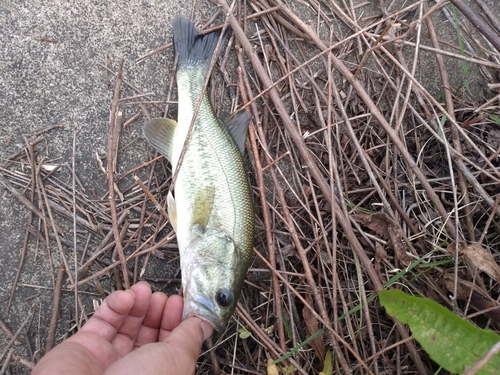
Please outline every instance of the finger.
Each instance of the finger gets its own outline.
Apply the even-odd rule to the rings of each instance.
[[[160,331],[159,337],[159,341],[164,341],[177,326],[179,326],[182,320],[183,302],[183,298],[178,295],[173,295],[168,298],[163,314]]]
[[[119,354],[124,355],[130,352],[133,348],[144,319],[148,310],[151,299],[151,288],[146,282],[139,282],[131,287],[131,291],[135,294],[135,303],[124,320],[116,335],[111,342]]]
[[[167,302],[167,296],[163,293],[157,292],[152,295],[150,305],[138,334],[134,347],[140,347],[148,343],[158,342],[160,327],[164,309]]]
[[[163,293],[159,292],[155,292],[152,297],[150,306],[144,320],[143,325],[152,328],[160,329],[162,320],[163,313],[168,300],[167,296]]]
[[[133,291],[129,290],[125,291],[116,291],[114,292],[104,299],[101,305],[88,322],[78,332],[95,334],[109,342],[115,337],[117,332],[120,328],[134,305],[135,295]]]
[[[144,282],[145,281],[141,281],[129,288],[136,294],[136,298],[135,303],[129,314],[130,316],[139,317],[144,317],[148,309],[151,298],[152,293],[151,288],[148,283]]]
[[[105,374],[112,374],[129,375],[161,373],[167,375],[173,374],[180,375],[189,375],[194,373],[196,362],[199,356],[202,344],[205,338],[211,335],[213,331],[212,327],[207,323],[196,317],[191,317],[181,323],[164,342],[148,344],[136,350],[125,357],[114,363],[108,368]]]

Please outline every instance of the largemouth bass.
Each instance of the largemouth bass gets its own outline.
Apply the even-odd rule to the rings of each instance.
[[[223,121],[216,117],[207,94],[203,95],[201,106],[195,119],[192,131],[186,141],[196,106],[201,95],[215,49],[221,33],[217,31],[202,36],[187,18],[177,17],[173,24],[174,47],[178,56],[176,75],[178,91],[178,122],[162,118],[148,121],[143,129],[146,139],[171,162],[173,173],[180,163],[174,187],[174,195],[168,194],[168,214],[176,233],[180,255],[184,304],[183,318],[197,316],[209,322],[219,332],[224,330],[235,309],[250,261],[253,245],[254,215],[251,191],[243,163],[244,144],[250,119],[246,112],[240,112]],[[180,161],[183,146],[185,150]],[[222,36],[223,43],[227,34]]]

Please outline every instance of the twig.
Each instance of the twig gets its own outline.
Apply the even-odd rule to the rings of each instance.
[[[7,313],[9,313],[11,308],[17,285],[21,272],[24,262],[27,251],[28,243],[30,235],[29,230],[26,230],[22,249],[18,267],[12,286],[7,306]],[[28,158],[31,165],[31,182],[32,186],[30,194],[30,201],[32,204],[34,200],[35,186],[37,180],[35,176],[36,169],[35,162],[35,158],[33,145],[28,142],[25,137],[26,149]],[[31,225],[33,218],[33,211],[30,210],[28,213],[27,224]]]
[[[45,187],[43,183],[39,174],[37,174],[38,179],[39,179],[38,183],[45,205],[53,231],[56,241],[59,252],[62,259],[67,270],[71,269],[70,268],[63,249],[59,234],[57,231],[57,226],[52,213],[52,209],[51,209]],[[73,278],[70,272],[68,271],[68,277],[73,284]],[[43,162],[43,158],[40,163]]]
[[[498,33],[500,33],[500,20],[495,16],[495,12],[489,9],[487,5],[485,4],[483,0],[473,0],[476,4],[481,10],[482,11],[484,16],[488,19],[491,25],[495,28]]]
[[[468,141],[470,146],[477,152],[487,165],[491,167],[492,171],[497,172],[497,168],[491,164],[491,163],[488,159],[472,140],[468,136],[454,119],[442,106],[437,100],[430,95],[416,79],[409,74],[405,68],[388,53],[385,55],[390,59],[413,81],[415,85],[419,87],[425,95],[449,120],[452,125],[456,127],[460,134],[462,136]],[[465,164],[464,161],[466,161],[476,168],[480,170],[489,177],[495,179],[495,177],[487,172],[483,169],[479,169],[476,164],[467,159],[464,155],[459,154],[455,149],[450,146],[448,146],[456,166],[460,169],[464,176],[473,187],[476,192],[483,198],[490,207],[494,207],[494,200],[490,197]],[[413,112],[429,130],[439,142],[444,143],[448,141],[444,138],[439,136],[433,129],[429,127],[426,121],[417,113],[414,110]],[[420,182],[435,205],[439,201],[439,207],[444,208],[439,198],[434,191],[431,195],[427,189],[428,181],[426,181],[426,185],[419,177]],[[454,226],[448,220],[448,224],[450,233],[455,233]],[[443,220],[447,220],[447,216],[442,216]],[[437,210],[441,213],[441,208]],[[497,211],[500,216],[500,211],[497,210]]]
[[[448,75],[444,61],[441,55],[437,54],[435,56],[440,74],[445,95],[445,101],[449,115],[450,114],[455,121],[453,100],[451,90],[451,86],[449,80]],[[470,213],[469,207],[470,203],[469,194],[465,179],[463,173],[459,171],[458,176],[459,185],[464,201],[463,205],[469,240],[474,242],[474,227]],[[435,48],[439,48],[437,36],[431,18],[426,18],[427,26],[432,44]],[[453,126],[450,127],[453,139],[453,145],[459,154],[462,154],[462,148],[457,129]],[[458,208],[456,211],[456,215],[458,215]],[[453,181],[450,185],[454,186]],[[456,224],[458,226],[457,221]]]
[[[76,137],[77,131],[75,127],[73,134],[72,163],[72,198],[73,220],[73,239],[74,283],[77,283],[78,279],[78,265],[77,242],[77,218],[76,207],[77,209],[76,200],[76,174],[75,170],[76,148]],[[60,289],[63,285],[57,285],[58,281],[62,283],[62,278],[64,274],[64,265],[61,265],[58,271],[54,293],[54,306],[58,306],[58,300],[56,300],[56,293],[60,294]],[[74,293],[75,316],[79,316],[78,301],[79,301],[78,292],[78,288],[75,288]],[[75,319],[78,329],[80,329],[80,320]],[[49,342],[51,348],[53,344],[53,337],[48,336],[51,338],[52,342]],[[52,319],[54,319],[54,315],[52,315]],[[55,325],[58,320],[53,324]],[[57,290],[58,286],[59,290]],[[57,295],[58,299],[59,295]]]
[[[137,230],[137,235],[136,248],[140,247],[142,239],[142,235],[143,225],[145,223],[144,219],[146,214],[147,201],[148,200],[144,199],[141,209],[140,217],[140,221],[141,225]],[[136,257],[134,263],[134,273],[133,271],[134,279],[134,283],[136,283],[139,277],[138,272],[139,263],[139,259],[140,258]],[[150,170],[150,176],[148,181],[148,185],[147,190],[149,193],[149,188],[153,179],[155,168],[156,163],[152,163]]]
[[[455,120],[453,101],[447,71],[442,56],[438,54],[435,55],[440,73],[445,95],[445,101],[448,113],[452,116],[452,120]],[[472,222],[472,218],[469,211],[470,200],[465,178],[462,172],[459,169],[458,174],[459,185],[464,201],[463,205],[468,231],[468,236],[471,241],[475,241],[474,230],[474,226]],[[451,158],[448,157],[449,168],[451,181],[450,182],[453,193],[455,227],[457,232],[453,237],[459,238],[458,232],[459,224],[459,217],[458,200],[454,178]],[[455,260],[454,285],[453,296],[457,297],[458,279],[458,269],[459,265],[458,256],[458,241],[456,241]],[[433,46],[437,48],[439,47],[435,30],[431,18],[426,18],[427,26]],[[456,126],[451,126],[450,130],[452,134],[454,148],[461,154],[461,144],[458,132]],[[446,141],[445,146],[448,154],[449,152],[448,143]]]
[[[304,304],[305,308],[308,308],[312,313],[318,320],[318,321],[322,323],[327,330],[331,330],[331,323],[323,320],[323,319],[307,301],[302,296],[298,291],[289,284],[288,283],[289,288],[300,301]],[[356,352],[354,352],[343,338],[338,337],[339,342],[343,343],[343,344],[356,359],[365,369],[368,373],[372,373],[370,370]],[[272,272],[276,274],[281,281],[286,283],[286,279],[276,270],[271,268],[269,262],[258,252],[254,248],[254,253],[256,253],[259,257],[269,268]]]
[[[271,265],[276,269],[275,249],[273,236],[271,230],[271,226],[270,215],[266,197],[263,175],[263,169],[261,164],[256,141],[256,132],[254,122],[252,121],[249,128],[249,138],[254,159],[257,179],[262,210],[262,217],[266,233],[267,251]],[[273,280],[274,304],[276,325],[278,330],[278,335],[282,350],[286,351],[286,341],[282,319],[281,296],[281,292],[277,277],[272,273]],[[237,54],[240,66],[238,71],[240,86],[240,92],[242,96],[243,106],[248,102],[248,96],[252,95],[251,89],[244,71],[243,70],[244,63],[241,54]],[[254,114],[254,118],[258,120],[258,111],[254,102],[252,108]]]
[[[61,264],[58,269],[58,271],[54,291],[51,320],[50,321],[49,330],[46,342],[45,351],[46,353],[50,351],[54,346],[55,336],[59,314],[59,306],[63,279],[65,271],[64,264]]]
[[[14,333],[0,320],[0,328],[6,335],[12,339],[14,337]],[[15,343],[18,344],[18,342]]]
[[[495,356],[499,353],[500,353],[500,341],[499,341],[489,349],[489,351],[482,357],[472,366],[464,371],[463,375],[472,375],[476,374]]]
[[[64,207],[57,203],[53,200],[49,200],[48,204],[51,209],[55,212],[64,216],[68,218],[72,218],[74,217],[73,213],[68,210]],[[99,229],[106,229],[108,225],[99,227],[96,226],[91,222],[79,216],[75,217],[77,224],[84,227],[93,232],[97,233]],[[58,233],[62,233],[62,229],[59,229]]]
[[[168,235],[154,245],[144,250],[141,249],[148,243],[144,242],[142,246],[133,253],[126,258],[126,262],[127,261],[131,260],[139,256],[144,254],[149,253],[163,246],[172,240],[176,236],[173,230]],[[116,267],[122,263],[120,262],[116,262],[112,264],[97,272],[85,279],[79,280],[77,285],[73,284],[68,285],[68,289],[70,289],[83,285],[107,273],[112,270]]]
[[[143,55],[136,59],[136,63],[139,63],[160,52],[170,48],[173,46],[173,43],[167,43],[151,51],[144,55]],[[260,17],[263,15],[277,11],[280,7],[272,7],[274,8],[267,9],[257,13],[249,15],[246,18],[247,20]],[[212,28],[203,30],[201,31],[201,35],[209,33],[213,31],[222,29],[222,26],[217,26]]]
[[[119,67],[115,89],[114,96],[111,107],[111,114],[108,135],[107,160],[107,168],[109,195],[110,209],[113,226],[113,230],[116,248],[120,260],[125,288],[130,289],[130,282],[127,269],[126,261],[122,247],[118,225],[118,221],[116,209],[115,192],[114,173],[116,169],[116,162],[118,143],[118,139],[120,131],[121,122],[121,117],[118,113],[118,106],[120,98],[120,91],[123,78],[123,68],[124,60],[122,59]],[[76,283],[71,279],[72,284]]]
[[[8,352],[10,348],[14,343],[19,336],[27,325],[28,325],[34,315],[35,310],[33,307],[30,312],[26,317],[24,321],[23,321],[18,329],[14,335],[8,343],[1,354],[0,355],[0,362],[2,361],[4,357]]]
[[[247,313],[239,302],[236,309],[238,314],[242,319],[246,325],[252,328],[252,332],[256,334],[257,336],[271,353],[274,357],[278,357],[281,354],[285,354],[281,350],[262,330],[255,322]],[[290,358],[290,361],[296,368],[299,371],[303,374],[307,374],[307,372],[294,360]]]
[[[321,320],[327,326],[331,342],[341,366],[346,374],[350,373],[349,365],[338,344],[339,338],[328,323],[329,318],[326,309],[310,267],[305,250],[300,241],[291,217],[291,213],[284,195],[283,189],[277,180],[275,169],[271,168],[270,170],[272,178],[274,182],[275,189],[282,207],[284,221],[291,236],[294,244],[298,252],[299,257],[302,263],[309,286],[309,291],[313,296],[316,303],[319,307]],[[265,138],[261,135],[261,142],[265,142]],[[346,344],[346,347],[352,352],[350,346]],[[269,159],[267,163],[271,162]]]
[[[472,11],[472,9],[461,0],[450,0],[451,3],[460,10],[461,13],[465,15],[477,30],[487,38],[497,50],[500,54],[500,40],[493,30],[479,17]]]
[[[32,370],[34,369],[35,365],[33,362],[29,361],[22,357],[15,355],[13,355],[13,359],[29,369]]]
[[[446,116],[453,126],[457,127],[457,129],[462,137],[464,137],[477,154],[482,158],[491,169],[491,170],[496,172],[497,168],[494,166],[477,146],[475,142],[472,141],[468,135],[446,110],[437,99],[432,96],[407,70],[405,66],[395,59],[393,55],[387,51],[384,51],[386,57],[393,61],[397,66],[405,75],[408,79],[412,80],[414,84],[436,108]],[[452,155],[457,160],[454,160],[472,185],[473,185],[475,190],[486,200],[490,206],[493,206],[494,202],[484,191],[480,185],[476,182],[474,182],[474,178],[470,179],[467,177],[468,169],[462,161],[463,160],[477,168],[476,164],[467,159],[462,155],[458,153],[453,148],[449,148]],[[444,142],[439,135],[436,134],[433,129],[429,129],[440,143]],[[493,176],[484,170],[480,170],[484,173],[488,175],[488,177],[495,179]],[[422,120],[424,125],[427,126],[426,121]],[[414,111],[414,112],[418,117],[420,115]]]
[[[171,42],[156,48],[156,49],[136,59],[136,63],[139,63],[156,54],[173,46],[173,43]]]
[[[330,186],[325,180],[304,144],[302,137],[290,119],[287,111],[281,100],[280,95],[259,60],[245,34],[239,25],[235,17],[229,12],[229,8],[224,0],[217,0],[218,4],[223,7],[228,15],[231,26],[252,64],[255,70],[265,87],[271,87],[269,95],[288,132],[299,150],[305,164],[332,208],[333,206]],[[447,218],[447,213],[433,189],[429,184],[396,134],[358,81],[353,78],[352,74],[339,59],[331,54],[332,63],[354,87],[371,112],[383,126],[386,131],[391,137],[424,187],[428,195],[432,198],[444,220]],[[357,253],[365,271],[370,277],[377,291],[382,290],[382,286],[374,270],[372,265],[343,213],[337,210],[336,214],[339,222],[344,229],[347,237],[353,248]],[[329,50],[318,37],[304,25],[302,21],[278,0],[277,2],[285,13],[291,19],[307,33],[322,50]],[[413,344],[409,342],[407,346],[420,372],[424,373],[428,372],[421,360]],[[396,323],[399,331],[406,338],[408,333],[400,323]],[[346,372],[350,372],[347,367]]]
[[[420,44],[419,47],[421,50],[438,54],[444,56],[451,57],[458,60],[468,62],[482,66],[487,67],[494,69],[500,69],[500,65],[497,63],[482,59],[478,57],[471,57],[432,47]],[[405,46],[416,47],[416,43],[410,41],[402,40],[398,40],[397,43],[400,43]],[[391,37],[387,37],[383,39],[391,43],[395,39]],[[373,35],[373,37],[377,37],[377,35]]]
[[[6,168],[22,155],[26,152],[25,148],[22,148],[13,154],[5,158],[5,162],[1,165],[2,168]],[[37,137],[32,143],[31,141],[32,146],[34,146],[40,142],[45,138],[41,137]]]
[[[136,114],[126,121],[124,122],[123,127],[124,128],[126,127],[136,120],[140,117],[140,113],[136,113]]]
[[[134,99],[140,98],[148,96],[153,96],[154,94],[154,92],[149,92],[147,93],[142,93],[128,97],[122,98],[121,97],[118,101],[119,103]]]
[[[12,194],[31,211],[37,216],[43,220],[45,220],[45,217],[39,209],[10,184],[11,183],[0,174],[0,184],[1,184]],[[61,233],[62,229],[58,228]]]
[[[114,231],[110,230],[99,246],[92,255],[83,265],[79,267],[78,272],[78,278],[83,277],[88,269],[96,259],[100,256],[104,254],[114,246],[115,246],[114,242],[108,245],[108,243],[114,235]],[[118,226],[122,226],[129,214],[129,210],[125,210],[122,214],[118,220]],[[127,228],[128,230],[128,225],[125,225]],[[124,233],[123,236],[124,239]]]
[[[206,345],[207,345],[210,358],[212,367],[212,373],[215,375],[220,375],[220,368],[216,353],[214,349],[214,346],[212,337],[209,337],[206,341]]]
[[[165,210],[162,205],[158,203],[158,202],[147,188],[143,183],[138,176],[134,176],[134,179],[144,192],[154,205],[155,207],[162,215],[166,220],[170,221],[168,214]]]
[[[13,355],[13,349],[9,350],[7,357],[1,369],[0,370],[0,375],[4,375],[6,373],[10,363],[12,355]]]
[[[498,208],[500,204],[500,194],[498,194],[491,212],[487,220],[478,242],[479,245],[481,245],[488,231],[490,225],[493,219],[497,213]]]

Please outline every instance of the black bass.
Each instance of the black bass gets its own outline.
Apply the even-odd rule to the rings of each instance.
[[[184,146],[185,148],[174,187],[174,195],[168,194],[168,214],[176,233],[180,255],[184,301],[183,318],[197,316],[209,322],[219,332],[224,330],[235,309],[250,262],[253,247],[254,215],[251,191],[243,163],[244,145],[250,118],[243,110],[223,121],[216,117],[207,94],[205,93],[190,136],[186,139],[208,72],[210,63],[221,33],[217,31],[201,36],[195,27],[186,17],[176,17],[173,24],[174,47],[178,57],[176,76],[178,91],[178,122],[162,118],[148,121],[143,129],[146,139],[171,162],[173,173],[176,169]],[[221,45],[228,36],[223,35]]]

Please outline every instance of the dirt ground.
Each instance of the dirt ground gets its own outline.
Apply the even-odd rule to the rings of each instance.
[[[143,138],[141,128],[146,118],[140,107],[147,104],[150,115],[161,116],[168,100],[175,100],[175,90],[169,94],[173,55],[170,47],[140,62],[138,58],[171,41],[171,22],[176,15],[191,15],[191,2],[149,0],[111,1],[74,0],[49,2],[40,0],[12,1],[0,2],[0,177],[28,199],[31,193],[14,183],[17,177],[5,171],[16,169],[31,173],[28,159],[6,163],[9,157],[37,140],[35,147],[38,162],[44,157],[43,165],[61,167],[54,175],[61,184],[61,190],[71,190],[73,164],[77,178],[77,189],[96,206],[107,201],[107,178],[99,166],[96,154],[105,165],[111,104],[120,60],[124,60],[122,97],[131,97],[140,93],[149,95],[130,100],[123,105],[123,122],[134,119],[122,129],[116,176],[121,176],[133,168],[150,160],[153,154]],[[0,183],[0,325],[0,354],[12,339],[11,334],[23,327],[15,343],[9,371],[13,374],[26,374],[44,350],[52,309],[54,280],[57,268],[63,262],[57,242],[52,236],[48,250],[43,244],[45,238],[32,234],[44,232],[36,220],[29,221],[29,210],[4,184]],[[175,249],[173,245],[162,253],[141,261],[136,268],[144,272],[130,276],[136,279],[147,279],[156,289],[174,293],[180,284]],[[56,338],[56,344],[75,331],[75,325],[82,317],[75,317],[74,291],[68,288],[70,281],[65,277]],[[422,51],[417,66],[419,82],[434,95],[439,96],[442,91],[433,53]],[[117,287],[112,274],[106,274],[95,287],[83,286],[80,291],[81,304],[77,310],[93,311],[93,300],[97,301]],[[54,220],[60,227],[63,251],[67,254],[71,267],[74,261],[73,219],[54,211]],[[492,95],[483,76],[474,68],[467,79],[471,91],[466,95],[481,104]],[[441,12],[435,12],[438,37],[454,45],[458,44],[456,31]],[[91,253],[98,244],[80,227],[78,234],[76,257],[82,259],[85,253]],[[316,14],[302,1],[290,1],[290,7],[308,24],[316,27]],[[452,85],[459,92],[463,79],[462,64],[449,58],[446,62]],[[208,21],[218,10],[211,3],[199,2],[194,12],[196,21]],[[378,5],[355,0],[359,17],[379,16],[381,12]],[[118,182],[126,195],[136,188],[131,173]],[[386,6],[393,11],[413,2],[398,1]],[[6,310],[17,273],[19,277],[10,309]],[[103,235],[112,228],[110,222],[103,222],[103,227],[95,230]],[[500,15],[500,3],[489,0],[488,6]],[[26,233],[31,225],[39,227],[33,229],[24,251]],[[139,170],[138,175],[144,182],[149,176],[148,170]],[[175,115],[175,103],[169,107],[170,115]],[[25,254],[22,269],[18,270],[23,251]],[[341,34],[346,29],[339,26],[336,31]],[[253,38],[257,38],[254,30],[248,32]],[[137,218],[141,210],[132,213]],[[367,68],[377,70],[375,64]],[[410,19],[413,11],[406,16]]]

